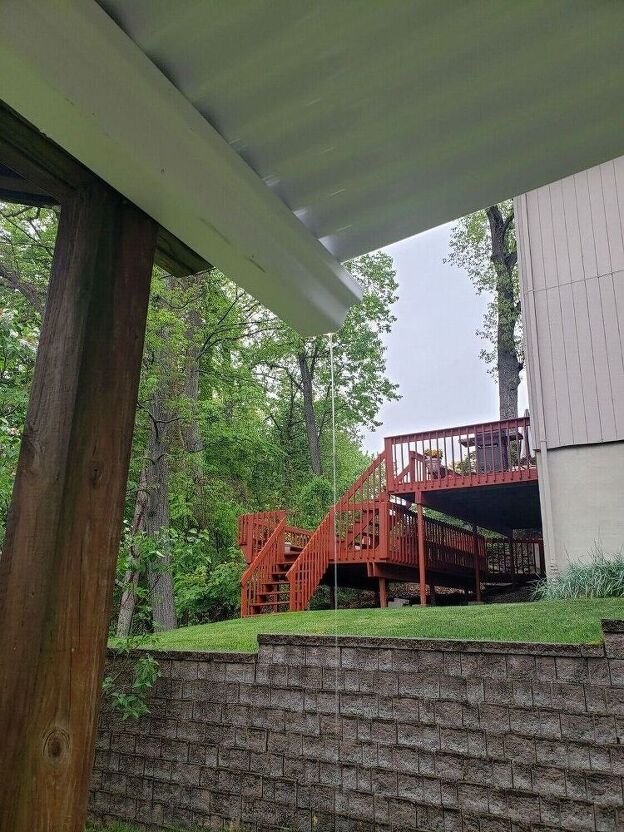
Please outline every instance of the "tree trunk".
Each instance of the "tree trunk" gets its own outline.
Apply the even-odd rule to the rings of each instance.
[[[165,410],[163,390],[157,390],[154,395],[150,416],[151,424],[147,455],[148,474],[147,503],[144,525],[145,534],[157,542],[161,557],[148,563],[148,578],[153,625],[156,632],[173,629],[177,626],[169,546],[168,541],[164,538],[170,524],[169,507],[169,471],[166,442],[168,415]]]
[[[200,370],[196,344],[197,333],[202,325],[202,319],[198,309],[191,308],[187,315],[187,336],[188,346],[186,358],[184,390],[185,397],[195,406],[199,396],[199,386]],[[202,450],[203,445],[196,418],[190,418],[183,429],[183,441],[185,450],[189,453],[196,454]]]
[[[116,632],[117,637],[124,639],[130,635],[136,602],[136,592],[140,576],[140,570],[132,569],[125,572],[123,588],[118,617]],[[147,504],[147,464],[144,464],[141,470],[135,506],[132,530],[134,534],[143,529]]]
[[[317,476],[322,476],[322,467],[318,427],[314,407],[314,402],[312,376],[305,351],[298,355],[298,361],[301,378],[301,386],[303,402],[304,417],[311,465],[313,473]]]
[[[517,261],[517,253],[515,245],[510,247],[510,234],[513,224],[513,212],[504,218],[498,205],[488,207],[486,211],[490,225],[491,245],[491,259],[496,272],[497,344],[497,371],[499,394],[499,416],[501,420],[515,418],[518,414],[518,390],[522,366],[519,360],[516,344],[515,331],[519,315],[519,309],[515,298],[514,283],[514,272]]]

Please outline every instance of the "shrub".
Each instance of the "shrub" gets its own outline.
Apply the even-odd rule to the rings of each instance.
[[[570,564],[563,573],[554,579],[541,581],[537,586],[535,592],[537,598],[551,600],[562,599],[624,597],[624,550],[608,556],[597,543],[594,548],[590,562]]]

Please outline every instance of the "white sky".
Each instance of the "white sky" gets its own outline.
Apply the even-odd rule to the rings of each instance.
[[[378,452],[383,450],[383,436],[498,419],[498,405],[496,385],[479,353],[484,343],[475,333],[480,326],[488,299],[485,295],[477,296],[468,275],[460,269],[442,262],[447,253],[451,225],[445,225],[385,248],[394,260],[399,286],[399,298],[393,309],[397,320],[390,335],[386,337],[389,378],[398,384],[402,399],[383,406],[378,419],[384,424],[374,433],[365,433],[364,446],[367,451]],[[519,398],[519,414],[528,407],[526,384],[522,381]]]

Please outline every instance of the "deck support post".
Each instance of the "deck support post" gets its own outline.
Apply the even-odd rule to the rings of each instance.
[[[0,567],[0,830],[8,832],[80,832],[84,829],[102,679],[136,405],[151,274],[157,235],[157,224],[107,186],[95,179],[63,201],[47,302]]]
[[[429,594],[430,604],[434,607],[437,603],[436,592],[434,584],[430,583],[429,586]]]
[[[387,595],[387,579],[384,577],[379,577],[378,582],[379,580],[379,604],[380,608],[387,608],[388,604]]]
[[[473,547],[475,578],[475,601],[481,602],[481,581],[478,538],[478,528],[476,524],[472,524]]]
[[[426,589],[426,548],[423,504],[419,500],[417,503],[417,529],[418,551],[419,585],[419,589],[420,605],[423,606],[427,604]]]

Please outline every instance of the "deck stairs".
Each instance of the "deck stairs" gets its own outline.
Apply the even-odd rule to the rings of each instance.
[[[332,564],[365,564],[367,569],[393,569],[395,574],[413,573],[419,564],[417,518],[408,495],[396,492],[395,487],[409,475],[413,463],[408,454],[408,463],[394,459],[391,466],[386,466],[387,450],[377,456],[328,512],[314,531],[289,525],[285,510],[243,515],[240,519],[238,541],[248,565],[241,579],[241,612],[243,616],[290,611],[304,611]],[[537,540],[510,541],[504,537],[494,541],[473,533],[466,525],[425,517],[423,525],[425,569],[443,577],[452,574],[464,579],[481,574],[484,579],[499,583],[533,579],[539,572],[540,557],[543,565],[543,544]],[[389,476],[393,480],[389,488],[387,483]]]

